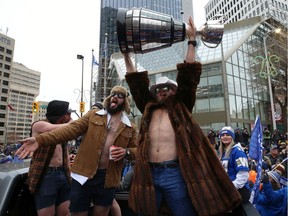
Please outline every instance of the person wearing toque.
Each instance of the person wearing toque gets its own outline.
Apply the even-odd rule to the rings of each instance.
[[[67,142],[57,142],[56,145],[42,146],[40,147],[33,153],[29,170],[27,182],[30,190],[35,198],[35,205],[39,216],[50,215],[69,215],[69,204],[70,184],[71,180],[70,175],[70,162],[68,158],[68,153]],[[30,132],[30,136],[37,136],[45,132],[49,132],[53,130],[66,125],[72,121],[71,114],[69,108],[69,102],[57,100],[54,100],[48,103],[46,115],[46,119],[40,120],[32,123]],[[62,182],[62,184],[58,184],[58,182]]]
[[[281,188],[280,183],[280,174],[275,171],[269,171],[271,172],[266,172],[262,173],[262,185],[263,185],[262,189],[258,195],[254,198],[256,208],[260,214],[262,216],[287,216],[287,203],[288,187],[285,187]]]
[[[249,171],[248,158],[243,149],[240,142],[236,143],[235,140],[235,136],[234,129],[229,126],[224,126],[219,133],[220,143],[219,153],[221,162],[229,177],[236,189],[240,192],[242,199],[242,203],[248,203],[250,198],[250,189],[248,180],[249,178]]]
[[[221,215],[237,207],[241,201],[240,195],[225,172],[210,142],[191,114],[196,100],[196,92],[200,79],[202,67],[201,63],[195,61],[195,45],[196,29],[191,16],[186,29],[187,36],[189,39],[186,57],[183,63],[177,64],[178,73],[175,81],[167,76],[157,77],[156,83],[151,86],[147,71],[138,72],[128,53],[123,53],[127,73],[125,77],[134,100],[137,107],[143,115],[139,131],[139,141],[137,149],[137,159],[134,166],[134,174],[129,193],[129,205],[133,210],[141,215],[163,215],[161,206],[167,206],[168,211],[174,216],[215,215]]]
[[[16,153],[21,157],[25,157],[26,153],[37,151],[38,147],[54,146],[58,143],[65,142],[76,138],[82,135],[82,140],[71,168],[71,175],[72,179],[70,197],[70,204],[69,208],[72,216],[83,215],[87,215],[91,209],[91,201],[93,205],[93,215],[108,215],[114,199],[116,188],[120,183],[123,166],[124,162],[124,158],[128,160],[135,160],[136,147],[137,141],[137,134],[135,126],[131,123],[127,115],[130,113],[130,99],[127,89],[121,86],[114,86],[111,91],[109,96],[104,99],[103,104],[103,109],[92,109],[80,118],[63,127],[54,130],[48,133],[43,133],[35,137],[27,138],[21,141],[22,145]]]

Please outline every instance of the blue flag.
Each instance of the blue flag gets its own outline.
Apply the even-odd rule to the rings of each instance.
[[[93,65],[95,65],[99,66],[99,64],[96,59],[94,55],[93,56]]]
[[[259,116],[257,116],[255,121],[254,128],[252,132],[249,148],[249,156],[250,158],[255,160],[257,166],[256,170],[257,174],[256,181],[251,192],[250,202],[253,204],[254,204],[254,196],[255,198],[258,194],[260,190],[260,184],[262,169],[262,155],[263,145],[262,147],[263,140],[263,136],[261,122]]]

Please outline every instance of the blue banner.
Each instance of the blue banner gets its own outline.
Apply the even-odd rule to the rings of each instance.
[[[257,174],[256,181],[251,192],[250,202],[253,204],[254,204],[254,197],[257,196],[260,190],[260,183],[262,171],[262,155],[263,145],[262,147],[263,141],[263,135],[261,123],[259,116],[257,116],[255,122],[250,141],[249,150],[249,156],[250,158],[255,160],[257,166],[256,170]]]

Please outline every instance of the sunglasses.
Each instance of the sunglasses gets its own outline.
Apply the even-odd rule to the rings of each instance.
[[[124,99],[126,96],[125,95],[121,93],[117,93],[113,92],[112,94],[111,92],[111,97],[116,97],[120,99]]]
[[[171,89],[169,86],[161,86],[163,87],[158,87],[155,89],[155,93],[158,94],[160,91],[167,92]]]

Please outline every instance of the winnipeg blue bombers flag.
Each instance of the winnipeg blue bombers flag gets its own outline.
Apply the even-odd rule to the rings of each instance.
[[[260,190],[260,184],[262,169],[262,155],[263,145],[262,147],[263,140],[263,136],[261,123],[260,118],[261,117],[257,116],[255,121],[254,128],[252,132],[249,148],[249,157],[252,159],[254,159],[257,165],[257,169],[256,170],[257,174],[256,181],[254,185],[251,194],[250,201],[253,205],[254,197],[257,196]]]

